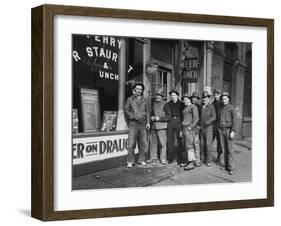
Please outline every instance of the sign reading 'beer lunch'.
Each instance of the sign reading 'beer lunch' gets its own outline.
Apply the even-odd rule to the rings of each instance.
[[[122,43],[118,38],[107,36],[85,35],[75,35],[73,39],[73,50],[72,55],[74,63],[81,64],[89,68],[93,73],[101,79],[114,80],[118,80],[119,78],[118,69],[118,65],[119,51],[121,47]]]
[[[119,135],[101,136],[91,137],[73,138],[72,154],[73,156],[73,164],[75,165],[102,160],[115,157],[124,156],[128,154],[128,134],[117,134]]]
[[[184,67],[182,73],[182,79],[188,82],[192,83],[196,83],[198,78],[199,70],[198,58],[196,57],[192,58],[186,58],[184,62]]]

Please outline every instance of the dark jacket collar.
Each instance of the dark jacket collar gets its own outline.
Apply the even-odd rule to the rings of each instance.
[[[230,103],[229,103],[225,105],[222,104],[223,108],[227,108],[230,107]]]
[[[178,98],[177,101],[175,103],[171,100],[170,99],[170,103],[175,104],[181,103],[180,102],[180,100]]]

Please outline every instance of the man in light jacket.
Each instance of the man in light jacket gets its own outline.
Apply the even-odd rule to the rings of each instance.
[[[158,148],[158,145],[160,145],[160,162],[165,165],[167,161],[166,157],[167,147],[166,149],[167,141],[167,121],[170,119],[171,115],[168,104],[163,99],[164,95],[162,91],[163,90],[158,90],[155,95],[155,102],[153,105],[151,115],[151,120],[152,124],[151,128],[150,147],[150,158],[149,162],[158,162],[158,156],[157,152]]]
[[[216,118],[216,114],[214,106],[210,103],[210,94],[206,91],[205,90],[202,94],[202,104],[201,108],[200,127],[201,131],[200,135],[201,145],[201,152],[202,158],[206,165],[209,167],[211,166],[211,154],[212,150],[213,130],[213,123],[215,122]]]
[[[129,143],[127,161],[127,167],[130,168],[133,166],[135,159],[134,150],[135,152],[136,143],[138,143],[139,153],[138,159],[138,163],[143,166],[147,165],[146,164],[145,159],[145,153],[148,148],[147,131],[150,127],[150,118],[148,108],[148,104],[147,100],[143,97],[144,85],[141,83],[136,83],[134,86],[134,94],[127,99],[124,109],[126,115],[129,121],[129,137],[128,135]]]

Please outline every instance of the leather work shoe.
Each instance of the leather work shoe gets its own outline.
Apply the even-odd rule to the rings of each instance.
[[[201,167],[203,165],[199,162],[198,162],[194,164],[196,168],[197,167]]]
[[[222,165],[220,159],[217,159],[215,163],[217,166],[221,166]]]
[[[146,161],[146,163],[151,164],[159,163],[159,160],[157,159],[150,159]]]
[[[132,168],[133,164],[132,162],[128,162],[127,165],[128,168]]]
[[[184,170],[191,170],[195,168],[194,163],[189,163],[188,165],[184,167]]]
[[[157,160],[155,159],[150,159],[146,161],[148,164],[152,163]]]
[[[139,163],[141,166],[146,166],[148,164],[144,161],[143,161]]]

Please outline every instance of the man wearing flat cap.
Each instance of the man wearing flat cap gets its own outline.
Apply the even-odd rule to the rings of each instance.
[[[198,113],[199,117],[199,121],[197,123],[195,128],[194,129],[194,138],[195,156],[196,160],[195,162],[195,166],[197,167],[201,166],[201,161],[200,156],[201,152],[200,143],[200,130],[201,112],[201,106],[199,101],[200,101],[199,93],[195,91],[196,92],[193,92],[191,96],[191,100],[192,104],[194,104],[197,108]]]
[[[166,164],[167,160],[166,154],[167,150],[166,146],[167,140],[167,122],[170,118],[171,116],[170,112],[169,107],[166,102],[166,101],[163,100],[164,95],[162,89],[161,89],[156,92],[155,97],[155,101],[152,108],[151,116],[151,120],[152,126],[151,125],[150,146],[150,158],[149,162],[158,162],[158,153],[157,155],[158,146],[160,146],[160,161],[162,164]]]
[[[206,91],[205,90],[202,94],[201,118],[200,125],[201,131],[200,135],[201,149],[201,157],[202,159],[208,167],[211,166],[211,154],[212,150],[213,130],[213,123],[214,123],[216,119],[216,115],[214,106],[210,103],[210,94]]]
[[[219,111],[218,115],[219,119],[218,129],[220,138],[220,143],[221,149],[224,154],[224,167],[221,168],[224,169],[228,171],[230,175],[233,175],[234,165],[234,141],[233,141],[235,134],[237,119],[237,114],[235,109],[234,106],[229,103],[231,98],[228,92],[223,92],[221,95],[222,106]]]
[[[168,122],[167,129],[167,137],[168,143],[167,141],[168,147],[167,155],[168,163],[170,164],[174,162],[176,160],[177,164],[181,164],[182,159],[181,152],[181,140],[180,135],[182,123],[184,104],[178,98],[179,94],[177,90],[174,89],[169,92],[171,99],[171,100],[167,103],[170,111],[171,116]]]
[[[138,143],[139,153],[138,159],[138,163],[144,166],[146,165],[145,158],[145,152],[147,151],[148,147],[147,135],[147,131],[150,127],[150,117],[149,113],[147,100],[143,97],[144,85],[138,81],[134,86],[134,94],[128,98],[124,107],[124,112],[128,119],[129,125],[129,137],[128,135],[129,143],[127,159],[127,167],[130,168],[133,166],[135,159],[134,153],[137,142]]]
[[[217,156],[216,163],[217,165],[221,165],[221,155],[222,153],[219,139],[220,135],[219,137],[218,127],[219,119],[218,115],[219,111],[222,106],[222,104],[220,98],[220,94],[221,94],[220,90],[216,89],[214,89],[213,92],[214,99],[213,103],[212,103],[215,109],[216,113],[216,120],[214,124],[213,125],[213,143],[216,138],[217,146]]]

